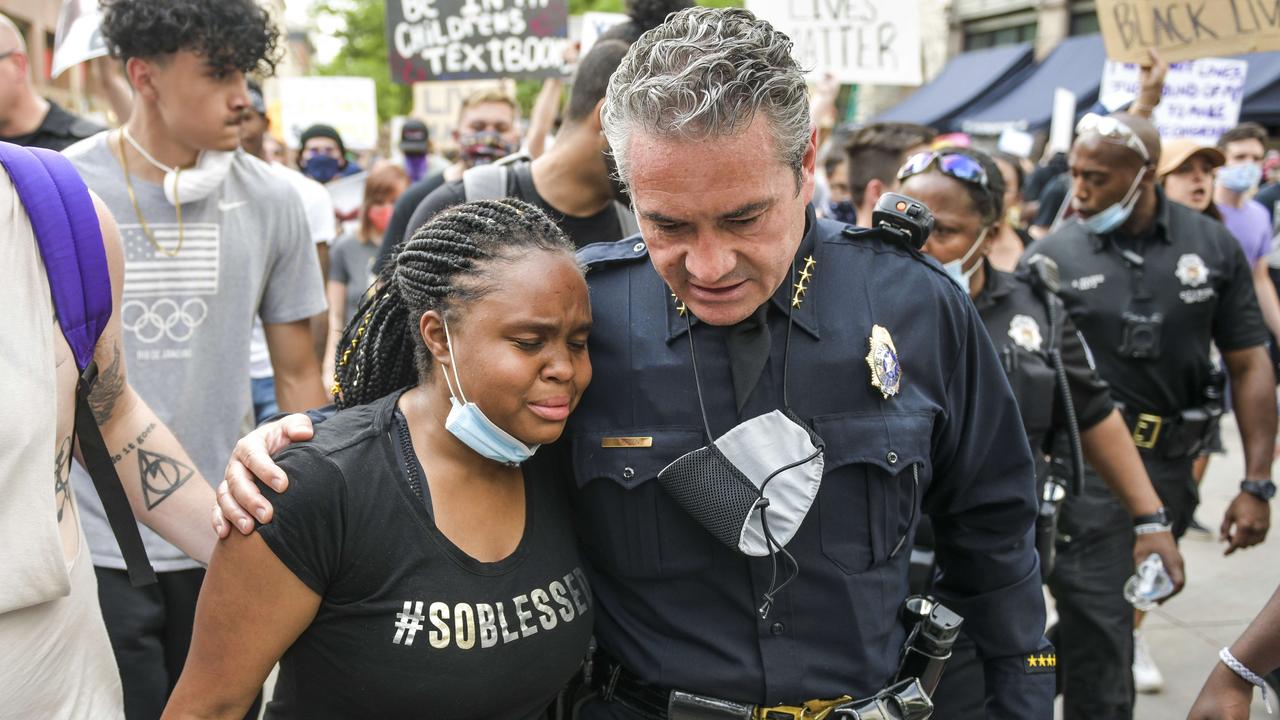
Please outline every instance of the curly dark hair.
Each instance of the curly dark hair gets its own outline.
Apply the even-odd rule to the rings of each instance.
[[[419,320],[425,312],[435,310],[451,318],[495,288],[486,282],[486,269],[495,261],[516,262],[533,251],[560,252],[572,259],[575,247],[548,216],[532,205],[513,198],[466,203],[448,209],[433,217],[395,250],[395,254],[379,273],[376,292],[367,295],[343,332],[336,350],[335,384],[331,390],[338,407],[345,408],[370,402],[401,388],[420,383],[431,374],[431,358],[419,332]]]
[[[626,4],[628,20],[610,28],[600,35],[596,42],[607,40],[621,40],[629,45],[634,43],[643,33],[663,23],[670,14],[694,6],[694,0],[628,0]]]
[[[202,55],[213,68],[233,68],[245,73],[273,74],[281,52],[280,33],[265,9],[252,0],[102,0],[102,31],[111,55],[124,62],[133,57],[152,58],[185,50]]]

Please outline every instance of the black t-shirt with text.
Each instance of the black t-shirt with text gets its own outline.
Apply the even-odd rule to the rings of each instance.
[[[282,657],[276,691],[266,710],[266,718],[425,717],[442,720],[502,719],[523,720],[539,717],[583,660],[592,629],[593,601],[578,556],[563,482],[526,472],[526,518],[524,536],[508,558],[492,563],[473,560],[438,530],[426,505],[410,490],[393,420],[397,392],[372,404],[343,411],[317,426],[314,439],[288,447],[276,459],[292,481],[282,495],[259,485],[276,509],[274,521],[257,529],[268,546],[293,573],[323,599],[314,620]]]

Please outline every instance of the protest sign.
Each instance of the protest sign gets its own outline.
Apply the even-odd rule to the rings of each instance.
[[[1030,158],[1034,148],[1035,142],[1034,136],[1027,132],[1013,128],[1005,128],[998,137],[997,147],[998,151],[1022,158]]]
[[[51,77],[56,78],[68,68],[95,58],[106,56],[108,52],[100,27],[101,13],[97,0],[65,0],[60,11],[55,34],[51,73]]]
[[[585,56],[598,39],[600,35],[613,26],[629,21],[629,16],[621,13],[587,12],[582,15],[579,57]]]
[[[922,81],[920,21],[917,0],[843,0],[837,3],[826,0],[746,0],[746,8],[788,35],[794,43],[793,55],[802,68],[818,76],[829,73],[842,83],[902,85],[919,85]]]
[[[1195,61],[1171,64],[1164,85],[1161,100],[1153,114],[1153,121],[1164,139],[1187,137],[1205,144],[1214,144],[1220,135],[1238,123],[1242,103],[1248,63],[1243,60],[1206,58]],[[1118,107],[1132,100],[1139,92],[1138,65],[1108,62],[1104,68],[1100,90],[1100,99],[1107,107]]]
[[[405,84],[423,81],[507,77],[534,78],[560,75],[568,31],[567,0],[388,0],[386,4],[386,30],[391,76],[394,81]]]
[[[1074,94],[1069,90],[1059,87],[1054,92],[1049,141],[1050,152],[1067,152],[1070,148],[1074,132],[1077,99]]]
[[[321,123],[333,126],[342,137],[345,146],[352,150],[363,150],[376,148],[378,139],[378,123],[375,84],[372,78],[307,76],[279,78],[281,118],[285,143],[291,147],[298,147],[300,134],[311,125]]]
[[[454,146],[453,132],[457,126],[458,115],[464,101],[473,94],[486,90],[498,90],[511,97],[515,97],[515,83],[511,80],[484,79],[480,80],[445,81],[415,83],[413,87],[413,116],[426,124],[431,141],[439,151]]]
[[[1221,55],[1231,55],[1280,49],[1280,7],[1272,0],[1097,0],[1096,10],[1108,57],[1119,62],[1148,63],[1148,48],[1156,49],[1165,61],[1171,62]]]

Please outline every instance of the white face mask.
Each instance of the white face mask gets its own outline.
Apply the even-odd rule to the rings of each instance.
[[[205,151],[200,154],[194,167],[184,169],[166,166],[158,161],[133,138],[126,127],[121,130],[123,136],[138,153],[151,164],[165,173],[163,184],[166,199],[174,205],[202,200],[214,192],[224,181],[229,171],[235,152]]]
[[[990,226],[988,225],[983,228],[975,242],[961,258],[943,264],[943,270],[966,294],[970,293],[971,278],[976,272],[981,263],[975,263],[967,270],[963,269],[964,265],[977,253],[982,246]]]

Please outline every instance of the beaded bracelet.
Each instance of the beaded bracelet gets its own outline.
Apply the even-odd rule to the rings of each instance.
[[[1219,653],[1219,659],[1239,677],[1247,682],[1260,688],[1263,701],[1268,714],[1272,713],[1268,695],[1268,687],[1262,678],[1252,671],[1233,656],[1228,647],[1223,647]]]

